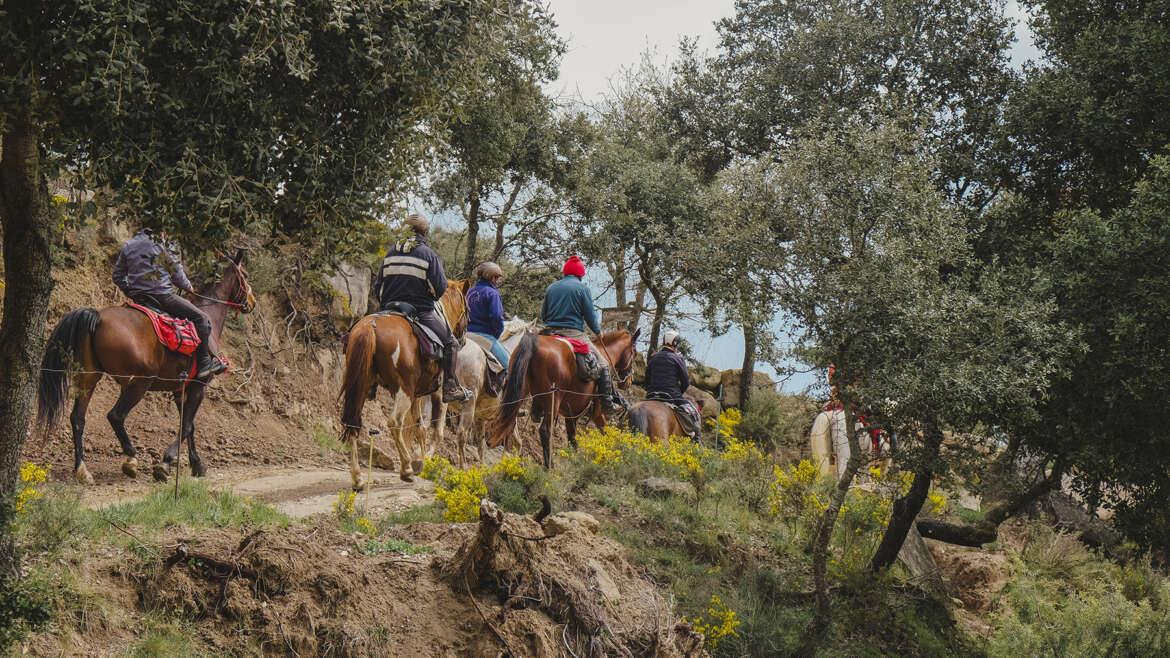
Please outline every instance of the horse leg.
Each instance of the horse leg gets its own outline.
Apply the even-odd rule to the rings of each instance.
[[[556,408],[556,395],[555,391],[549,396],[550,401],[542,415],[539,433],[541,440],[543,457],[546,469],[550,471],[552,467],[551,454],[551,437],[554,419],[554,412]]]
[[[577,447],[575,436],[577,428],[577,420],[574,418],[566,418],[565,422],[566,424],[566,433],[569,445],[576,449]]]
[[[125,428],[125,420],[131,410],[143,399],[150,387],[151,381],[147,379],[132,379],[122,390],[115,405],[107,414],[107,419],[120,443],[122,451],[126,455],[122,467],[123,473],[129,477],[134,478],[137,474],[137,465],[136,452]]]
[[[198,454],[194,440],[195,436],[194,419],[200,407],[205,395],[206,385],[201,383],[195,383],[187,388],[187,398],[183,406],[183,414],[181,432],[187,443],[189,460],[192,473],[195,477],[206,477],[207,470]]]
[[[85,466],[83,455],[83,436],[85,424],[85,416],[94,389],[102,374],[83,374],[78,376],[78,395],[75,401],[73,409],[70,415],[70,422],[75,453],[74,470],[74,476],[78,482],[87,485],[94,485],[94,479]]]
[[[407,482],[413,481],[410,470],[410,459],[408,454],[405,436],[406,426],[409,419],[409,412],[411,408],[411,401],[401,390],[394,394],[393,408],[389,417],[392,424],[391,428],[399,455],[400,473],[400,479]]]

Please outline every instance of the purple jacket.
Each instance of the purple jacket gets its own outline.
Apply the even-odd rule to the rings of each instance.
[[[467,299],[469,318],[468,330],[473,332],[490,335],[499,338],[503,331],[504,325],[504,316],[501,298],[497,289],[489,282],[481,279],[467,294]]]
[[[151,295],[173,294],[176,287],[185,291],[191,291],[192,287],[179,260],[172,250],[148,229],[141,229],[123,247],[114,266],[113,281],[128,297],[146,294]]]

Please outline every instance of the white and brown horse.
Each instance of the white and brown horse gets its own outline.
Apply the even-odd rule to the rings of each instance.
[[[442,436],[443,413],[428,413],[429,398],[440,387],[442,371],[439,361],[422,359],[417,340],[408,320],[402,316],[373,314],[357,322],[349,333],[346,345],[346,364],[341,391],[343,438],[349,444],[351,473],[355,490],[363,488],[357,454],[357,436],[362,427],[362,410],[367,399],[372,399],[377,385],[386,388],[394,402],[388,417],[399,455],[401,479],[408,482],[421,473],[424,457],[428,454],[426,441],[429,429]],[[450,281],[435,310],[443,313],[450,328],[456,337],[463,337],[469,320],[465,298],[470,282]],[[413,453],[408,447],[408,437],[415,439]]]

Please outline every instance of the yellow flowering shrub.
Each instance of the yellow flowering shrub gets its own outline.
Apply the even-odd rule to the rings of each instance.
[[[945,494],[932,490],[928,495],[928,499],[931,511],[935,514],[942,514],[946,507],[947,501]]]
[[[356,492],[351,490],[343,490],[338,492],[338,497],[332,506],[336,515],[342,517],[348,517],[353,515],[355,511]]]
[[[20,470],[21,481],[23,485],[21,491],[17,494],[15,506],[16,511],[19,515],[25,512],[25,504],[30,501],[41,497],[43,493],[35,487],[47,481],[50,465],[42,467],[29,461]]]
[[[578,436],[578,454],[597,465],[612,465],[635,462],[644,463],[656,470],[674,471],[679,476],[689,477],[702,473],[702,460],[709,458],[714,454],[712,450],[694,442],[686,437],[670,437],[664,440],[654,441],[640,434],[625,431],[608,425],[604,430],[590,428]]]
[[[436,483],[436,498],[446,504],[444,519],[451,522],[468,522],[477,519],[480,502],[488,495],[488,483],[500,481],[531,485],[540,473],[540,469],[529,459],[507,454],[501,461],[491,466],[474,466],[465,470],[457,470],[445,458],[434,456],[425,460],[421,476]]]
[[[705,635],[705,643],[709,651],[714,652],[722,639],[729,636],[738,636],[736,629],[741,623],[736,618],[736,612],[730,609],[723,603],[718,595],[714,594],[711,598],[709,606],[704,614],[693,620],[695,630]],[[684,617],[683,622],[687,621]]]
[[[367,518],[361,517],[355,520],[355,524],[359,531],[364,534],[371,535],[378,534],[375,525]]]

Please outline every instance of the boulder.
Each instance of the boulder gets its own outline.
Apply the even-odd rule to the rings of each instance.
[[[702,418],[714,418],[718,416],[719,412],[719,403],[711,393],[691,385],[685,392],[685,394],[702,403]]]
[[[717,393],[721,380],[721,372],[717,369],[708,366],[700,365],[693,365],[688,367],[691,383],[695,387],[713,393]]]
[[[657,477],[649,477],[638,483],[637,490],[640,495],[648,498],[652,497],[665,498],[671,495],[676,495],[686,498],[694,498],[696,494],[694,486],[689,483]]]
[[[635,356],[631,372],[631,383],[639,385],[644,385],[645,381],[646,367],[646,358],[643,354],[639,352]]]
[[[370,292],[371,274],[369,267],[342,263],[334,273],[325,278],[334,293],[329,314],[330,320],[339,331],[346,331],[352,323],[366,314]]]
[[[579,511],[567,511],[554,514],[543,520],[542,525],[546,536],[553,536],[568,532],[574,528],[579,528],[591,534],[597,534],[599,530],[599,524],[593,516]]]
[[[729,369],[721,372],[721,379],[724,407],[740,407],[740,400],[739,380],[741,369]],[[775,384],[768,375],[757,370],[753,374],[753,388],[758,390],[769,389],[775,390]]]

